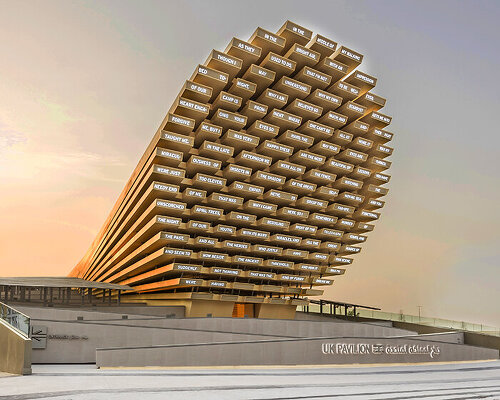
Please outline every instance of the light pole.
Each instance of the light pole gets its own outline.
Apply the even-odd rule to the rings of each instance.
[[[418,307],[418,311],[419,323],[421,320],[421,310],[422,306],[420,305],[416,306]]]

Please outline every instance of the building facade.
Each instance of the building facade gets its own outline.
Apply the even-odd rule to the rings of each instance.
[[[386,100],[372,92],[378,79],[359,70],[364,55],[287,20],[275,34],[259,27],[247,41],[233,38],[224,51],[213,50],[203,64],[198,65],[183,86],[91,247],[70,275],[88,280],[132,286],[134,291],[122,296],[122,301],[139,301],[154,305],[184,305],[188,316],[242,316],[268,318],[293,318],[296,306],[307,304],[309,296],[321,296],[325,287],[332,285],[335,277],[344,274],[380,215],[388,189],[391,147],[387,145],[394,135],[385,129],[392,118],[380,112]]]

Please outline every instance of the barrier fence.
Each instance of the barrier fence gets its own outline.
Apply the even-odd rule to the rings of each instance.
[[[500,332],[499,328],[482,324],[478,324],[461,321],[457,321],[445,319],[411,315],[400,313],[395,313],[359,308],[356,311],[356,316],[362,318],[368,318],[380,320],[390,321],[405,322],[424,325],[441,328],[446,328],[486,334],[496,336],[500,336]],[[322,314],[331,314],[329,308],[324,306],[322,310],[319,304],[310,304],[307,306],[298,306],[297,311]],[[351,316],[355,316],[352,310],[346,315]],[[339,312],[337,315],[341,315]]]

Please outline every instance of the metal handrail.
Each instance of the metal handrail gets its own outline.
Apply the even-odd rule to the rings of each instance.
[[[11,307],[4,303],[0,302],[0,318],[6,322],[12,327],[19,331],[21,334],[27,338],[29,338],[30,334],[30,317],[23,313]]]
[[[496,327],[489,326],[481,324],[470,323],[462,321],[448,320],[447,319],[435,318],[398,313],[385,312],[373,309],[368,309],[364,307],[348,313],[347,316],[352,316],[370,319],[387,321],[404,322],[430,326],[440,328],[452,329],[485,334],[493,336],[500,336],[500,330]],[[329,314],[327,307],[322,307],[318,301],[306,306],[298,306],[297,311],[319,314]]]

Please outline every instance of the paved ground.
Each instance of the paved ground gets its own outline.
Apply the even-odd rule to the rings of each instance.
[[[136,400],[157,399],[237,400],[242,399],[276,400],[293,399],[457,399],[500,399],[500,360],[491,362],[419,365],[344,367],[247,368],[180,369],[130,369],[98,370],[92,365],[34,365],[32,376],[0,377],[0,400],[48,399],[99,400],[132,399]]]

